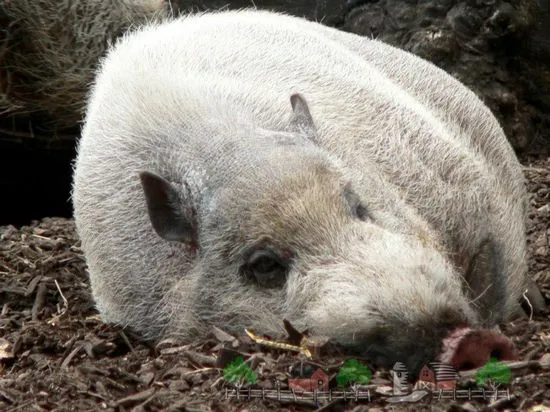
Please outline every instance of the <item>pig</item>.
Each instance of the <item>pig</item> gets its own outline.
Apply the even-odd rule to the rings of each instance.
[[[81,119],[85,108],[87,88],[94,77],[96,65],[108,48],[109,43],[119,36],[132,25],[139,25],[152,20],[161,20],[170,16],[166,0],[115,0],[109,1],[87,0],[13,0],[0,2],[0,20],[4,28],[0,53],[0,111],[16,115],[31,113],[44,113],[50,116],[56,125],[63,127],[74,127]]]
[[[90,95],[74,166],[73,201],[76,226],[89,271],[93,296],[103,320],[132,330],[145,340],[157,341],[169,337],[185,342],[203,338],[214,325],[240,335],[245,327],[270,336],[280,336],[284,318],[310,334],[328,336],[354,354],[365,356],[377,365],[390,366],[399,360],[416,372],[428,361],[446,362],[459,370],[480,366],[492,357],[504,360],[518,357],[513,343],[498,331],[498,325],[510,319],[530,282],[527,276],[525,224],[527,197],[520,165],[497,120],[475,94],[443,70],[409,53],[383,43],[281,13],[246,9],[181,16],[161,23],[153,22],[124,35],[102,59]]]

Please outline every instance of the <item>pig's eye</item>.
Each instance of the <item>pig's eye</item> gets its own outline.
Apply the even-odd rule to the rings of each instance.
[[[352,215],[356,217],[361,220],[366,220],[371,219],[371,217],[368,210],[362,202],[358,195],[351,189],[351,186],[347,185],[344,189],[344,195],[349,205]]]
[[[367,220],[369,217],[368,211],[366,207],[362,204],[360,203],[356,205],[355,208],[354,212],[357,217],[362,220]]]
[[[267,250],[258,250],[253,253],[248,260],[246,267],[249,275],[254,280],[261,286],[267,288],[274,288],[281,287],[286,283],[287,268],[278,256],[272,252]]]

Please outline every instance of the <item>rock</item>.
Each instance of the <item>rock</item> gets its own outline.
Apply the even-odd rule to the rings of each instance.
[[[547,73],[550,62],[550,0],[469,1],[451,0],[425,0],[413,1],[379,0],[375,1],[365,1],[349,10],[342,28],[347,31],[376,38],[424,57],[455,76],[471,88],[485,101],[501,123],[512,145],[518,150],[526,150],[541,145],[547,149],[550,145],[550,78]]]

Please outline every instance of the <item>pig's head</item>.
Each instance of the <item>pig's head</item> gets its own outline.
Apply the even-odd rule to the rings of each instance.
[[[299,94],[291,97],[293,111],[289,131],[268,133],[257,130],[256,140],[242,141],[255,156],[243,156],[248,160],[238,167],[227,167],[224,178],[219,181],[213,178],[198,200],[186,183],[169,182],[156,174],[143,172],[141,178],[152,226],[159,235],[168,241],[182,242],[193,257],[193,267],[177,281],[162,303],[173,320],[171,328],[183,335],[207,331],[212,324],[240,333],[247,327],[266,333],[277,333],[284,317],[300,328],[307,328],[311,334],[329,336],[354,351],[388,367],[399,360],[416,372],[428,361],[444,361],[460,369],[479,366],[491,358],[510,359],[515,357],[514,345],[500,334],[480,327],[479,313],[467,295],[461,278],[444,254],[435,236],[414,212],[398,206],[383,208],[380,201],[386,192],[379,180],[352,175],[332,157],[317,146],[313,122],[306,102]],[[251,147],[265,135],[266,139],[257,147]]]

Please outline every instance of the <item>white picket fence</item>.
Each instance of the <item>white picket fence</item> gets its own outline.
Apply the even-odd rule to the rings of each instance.
[[[494,390],[476,389],[458,390],[442,390],[434,391],[433,394],[437,394],[438,399],[451,399],[455,400],[462,399],[481,399],[479,398],[488,399],[498,399],[505,398],[510,399],[510,394],[509,389],[503,390]]]
[[[314,402],[323,401],[331,401],[335,399],[353,400],[355,401],[362,400],[366,400],[370,402],[371,398],[370,391],[337,391],[333,390],[327,391],[303,391],[272,389],[253,389],[247,388],[238,390],[225,388],[225,398],[235,398],[238,400],[249,400],[255,398],[267,399],[283,401],[310,400]]]
[[[362,400],[371,401],[371,395],[369,390],[363,391],[338,391],[334,390],[326,391],[312,391],[314,392],[274,389],[255,389],[247,388],[238,390],[225,388],[225,398],[235,398],[238,400],[248,400],[256,398],[285,401],[310,400],[314,402],[323,401],[331,401],[336,399],[351,400],[357,401]],[[498,399],[505,398],[510,399],[510,393],[508,389],[502,390],[468,389],[460,390],[437,390],[432,392],[432,399],[444,400],[477,399]]]

